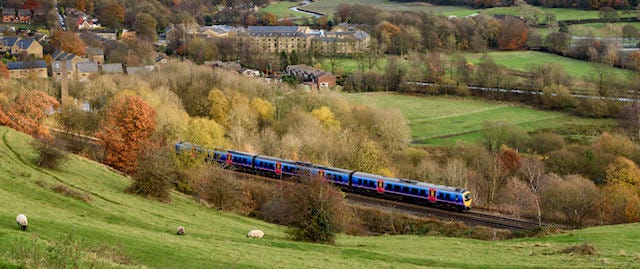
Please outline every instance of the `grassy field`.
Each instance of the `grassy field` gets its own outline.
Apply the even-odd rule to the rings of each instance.
[[[594,72],[598,66],[597,64],[573,59],[552,54],[532,51],[508,51],[506,52],[490,52],[488,53],[498,65],[502,65],[510,69],[525,71],[529,70],[530,66],[537,64],[552,62],[557,63],[563,66],[569,75],[576,79],[581,80],[593,76]],[[620,79],[625,79],[631,77],[634,73],[633,71],[610,67],[606,67]],[[480,53],[466,53],[465,56],[469,61],[477,64],[483,55]]]
[[[312,15],[304,13],[292,11],[289,8],[299,5],[297,2],[281,1],[283,2],[275,2],[265,7],[261,12],[270,12],[274,14],[279,18],[303,17],[305,18],[312,17]]]
[[[144,199],[122,192],[132,181],[96,163],[79,157],[70,157],[57,171],[38,169],[29,163],[35,158],[26,136],[4,127],[0,127],[0,229],[0,268],[36,267],[41,268],[88,267],[107,268],[315,268],[418,268],[422,267],[457,268],[595,268],[605,266],[615,268],[637,267],[640,256],[640,224],[634,224],[586,229],[548,237],[512,240],[499,242],[423,236],[388,236],[368,237],[338,236],[336,245],[322,245],[289,241],[286,237],[285,228],[203,207],[187,196],[174,193],[169,204]],[[92,196],[88,203],[55,193],[50,188],[58,183]],[[584,242],[591,242],[597,251],[596,255],[586,256],[563,253],[563,249]],[[29,218],[29,231],[19,231],[14,219],[18,213],[25,213]],[[266,233],[265,239],[246,239],[246,231],[255,228],[263,229]],[[187,236],[175,236],[175,228],[181,224],[186,227]]]
[[[459,12],[463,13],[468,12],[469,14],[474,13],[472,9],[466,7],[454,6],[436,6],[422,2],[407,2],[403,3],[397,2],[391,2],[387,0],[353,0],[349,1],[341,0],[318,0],[306,6],[305,9],[324,14],[331,15],[335,12],[335,8],[340,4],[357,4],[374,6],[379,9],[390,11],[417,11],[439,13],[452,13]]]
[[[359,71],[358,64],[356,59],[348,58],[337,58],[335,65],[336,73],[349,74],[354,72]],[[384,71],[385,66],[387,61],[385,57],[377,61],[376,66],[372,69],[379,71]],[[329,59],[325,58],[320,61],[323,70],[332,71],[331,63]]]
[[[558,112],[542,111],[513,104],[467,98],[443,97],[423,97],[384,93],[356,93],[344,95],[350,100],[360,103],[386,108],[397,108],[404,114],[411,128],[413,142],[417,144],[430,145],[450,145],[458,141],[475,142],[480,141],[483,124],[488,121],[495,121],[508,122],[518,126],[524,130],[531,132],[546,130],[552,130],[562,134],[573,140],[584,140],[593,135],[604,126],[614,127],[614,121],[606,120],[581,118]],[[577,129],[582,131],[576,133]]]
[[[556,15],[556,20],[567,20],[590,19],[595,19],[599,18],[598,10],[587,10],[563,8],[556,8],[534,7],[545,13],[550,12]],[[472,10],[474,9],[464,10],[456,10],[440,12],[444,15],[467,16],[476,13],[484,13],[489,15],[502,14],[520,16],[520,13],[516,7],[497,7],[493,8],[483,9]],[[620,17],[631,17],[639,15],[638,14],[637,10],[629,13],[620,13]]]

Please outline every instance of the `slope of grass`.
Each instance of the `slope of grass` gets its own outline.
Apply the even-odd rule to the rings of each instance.
[[[607,126],[611,127],[615,122],[606,120],[581,118],[558,112],[543,111],[505,103],[466,98],[444,97],[436,97],[430,96],[424,97],[382,93],[357,93],[344,95],[353,101],[385,108],[397,108],[404,114],[410,126],[414,143],[430,145],[453,144],[457,141],[476,142],[480,140],[484,122],[495,121],[508,122],[516,125],[529,132],[545,130],[552,130],[565,135],[571,139],[584,140],[583,135],[589,136],[596,135],[596,131]]]
[[[305,9],[328,15],[332,15],[335,11],[336,7],[341,4],[349,4],[353,5],[357,4],[364,5],[369,5],[382,10],[393,11],[411,11],[424,12],[445,13],[466,12],[473,13],[472,9],[466,7],[456,6],[437,6],[422,2],[393,2],[386,0],[353,0],[349,1],[341,0],[322,0],[320,1],[316,1],[306,6]]]
[[[298,5],[298,2],[281,1],[283,2],[275,2],[265,7],[261,12],[269,12],[275,14],[279,18],[283,18],[302,17],[306,18],[308,17],[312,17],[312,15],[291,10],[289,9]]]
[[[490,52],[488,53],[498,65],[502,65],[507,68],[522,71],[528,71],[531,66],[551,62],[559,64],[563,66],[569,75],[578,80],[584,80],[588,78],[593,77],[600,65],[584,61],[569,58],[547,53],[531,51],[501,51],[497,52]],[[616,75],[618,79],[623,79],[631,77],[634,73],[634,71],[611,67],[605,67],[612,73]],[[482,53],[466,53],[465,56],[471,62],[475,64],[479,63],[482,56]]]
[[[523,239],[499,242],[419,236],[389,236],[365,237],[339,236],[335,245],[330,246],[288,241],[282,227],[206,208],[183,195],[173,194],[171,203],[162,203],[127,194],[121,191],[130,183],[129,179],[115,173],[101,165],[79,157],[71,157],[56,171],[37,169],[29,163],[35,156],[28,143],[28,137],[4,127],[0,127],[0,242],[0,267],[16,267],[29,260],[29,266],[45,268],[77,265],[81,268],[95,267],[202,268],[404,268],[431,267],[464,268],[593,268],[605,265],[620,268],[635,267],[640,252],[639,224],[596,228],[543,238]],[[91,195],[91,202],[83,202],[51,191],[49,186],[63,184]],[[586,241],[591,242],[597,250],[596,256],[585,256],[560,253],[562,249]],[[14,220],[18,213],[28,214],[30,227],[27,232],[19,231]],[[245,238],[245,233],[254,227],[266,230],[266,237],[261,240]],[[177,225],[186,226],[187,236],[174,235]]]

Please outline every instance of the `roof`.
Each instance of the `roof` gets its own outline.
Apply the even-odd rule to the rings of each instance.
[[[42,68],[46,68],[46,62],[43,60],[36,60],[34,61],[28,61],[12,62],[8,62],[6,65],[9,70],[29,69]]]
[[[76,55],[72,53],[65,52],[60,50],[56,50],[52,55],[52,60],[57,61],[66,60],[70,60],[77,56]]]
[[[80,62],[76,65],[78,72],[83,73],[95,73],[99,72],[98,66],[97,63],[93,62]]]
[[[14,45],[19,47],[21,49],[26,49],[30,47],[36,41],[32,39],[19,39]]]
[[[15,16],[15,11],[16,13],[15,9],[5,8],[2,11],[2,15],[8,15]]]
[[[53,61],[51,65],[52,67],[51,69],[53,73],[56,73],[61,72],[62,64],[63,62],[65,63],[64,67],[65,67],[67,72],[71,72],[74,70],[73,63],[69,60],[64,60],[66,61]]]
[[[19,9],[18,12],[18,16],[30,16],[32,15],[30,10],[28,9]]]
[[[247,28],[247,32],[253,33],[264,32],[269,32],[273,33],[278,32],[284,33],[282,32],[289,32],[293,33],[294,32],[298,32],[302,30],[303,29],[297,26],[250,26]]]
[[[139,67],[126,67],[126,70],[127,74],[134,74],[142,72],[150,72],[155,70],[154,66],[141,66]]]
[[[103,64],[100,66],[103,73],[123,73],[122,63],[113,63],[111,64]]]
[[[2,45],[5,46],[13,46],[19,39],[19,37],[2,37],[0,40],[2,41]]]
[[[289,72],[299,73],[312,74],[317,77],[327,74],[332,76],[332,73],[321,70],[305,65],[299,64],[301,65],[290,65],[285,68],[286,71]]]
[[[104,55],[104,50],[100,48],[91,47],[87,47],[86,50],[86,54],[89,55]]]

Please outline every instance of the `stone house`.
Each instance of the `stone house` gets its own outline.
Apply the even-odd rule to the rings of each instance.
[[[285,72],[287,75],[294,76],[302,83],[304,83],[315,86],[316,89],[328,88],[332,87],[336,85],[336,76],[329,72],[326,72],[309,66],[303,65],[290,65],[285,68]]]
[[[15,55],[25,53],[32,56],[36,58],[43,58],[43,49],[42,45],[38,42],[32,39],[21,39],[21,38],[16,41],[11,48],[11,54]]]
[[[124,73],[123,68],[121,63],[113,63],[111,64],[101,64],[100,67],[102,73],[105,74],[122,74]]]
[[[6,65],[8,69],[10,74],[10,78],[15,79],[26,78],[30,77],[41,78],[47,78],[47,68],[45,60],[36,60],[34,61],[9,62]]]
[[[98,65],[96,62],[78,62],[76,68],[76,80],[79,81],[84,81],[88,80],[90,75],[95,74],[99,74],[99,70]]]
[[[86,55],[89,59],[89,60],[99,64],[97,65],[105,63],[104,50],[100,48],[88,47],[86,49]]]

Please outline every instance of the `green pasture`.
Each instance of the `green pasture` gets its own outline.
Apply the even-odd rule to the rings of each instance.
[[[0,267],[77,268],[332,268],[592,268],[604,266],[614,268],[636,267],[640,251],[639,224],[601,227],[569,232],[548,237],[498,241],[483,241],[467,239],[423,236],[389,236],[359,237],[339,235],[334,246],[288,241],[283,227],[207,208],[185,195],[173,193],[169,203],[148,200],[122,192],[132,181],[97,163],[72,155],[56,170],[47,170],[34,167],[31,162],[35,157],[27,136],[0,126],[0,228]],[[93,198],[88,203],[53,192],[50,187],[60,184],[89,195]],[[591,242],[598,251],[594,256],[572,255],[561,251],[566,248],[584,242]],[[19,231],[14,219],[18,213],[25,213],[29,219],[28,232]],[[263,229],[266,233],[265,239],[249,239],[244,236],[249,229]],[[181,225],[186,228],[186,236],[175,236],[176,227]]]
[[[528,71],[531,66],[544,63],[556,63],[562,65],[570,76],[578,80],[584,80],[595,75],[595,70],[601,67],[599,64],[569,58],[547,53],[531,51],[500,51],[498,52],[490,52],[488,53],[496,63],[510,69],[522,71]],[[628,70],[611,67],[605,67],[613,73],[619,79],[626,79],[632,76],[635,72]],[[479,63],[483,53],[464,53],[467,60],[475,64]]]
[[[557,20],[567,20],[590,19],[599,19],[599,14],[597,10],[587,10],[563,8],[549,8],[534,6],[544,14],[548,12],[555,14]],[[441,12],[444,15],[467,16],[476,13],[482,13],[490,15],[502,14],[518,16],[523,15],[517,7],[494,7],[496,8],[479,9],[457,10]],[[619,12],[620,17],[633,17],[638,15],[638,11],[633,11],[629,12]]]
[[[288,8],[297,6],[299,4],[296,2],[283,1],[281,2],[275,2],[265,7],[261,12],[269,12],[275,14],[279,18],[303,17],[303,18],[312,17],[312,15],[306,13],[296,12]]]
[[[633,22],[631,23],[593,23],[574,25],[569,26],[569,32],[574,36],[583,36],[606,37],[616,37],[620,38],[623,37],[622,29],[625,25],[629,24],[635,27],[640,30],[640,22]],[[624,43],[630,43],[626,39]]]
[[[391,11],[409,11],[441,13],[473,11],[470,8],[458,6],[437,6],[422,2],[393,2],[386,0],[353,0],[349,1],[341,0],[319,0],[321,1],[316,1],[306,6],[305,9],[328,15],[332,15],[335,11],[336,7],[341,4],[352,4],[369,5],[382,10]]]
[[[413,143],[425,145],[454,145],[457,141],[476,142],[480,141],[484,123],[488,121],[512,123],[529,132],[544,131],[553,131],[563,134],[569,139],[584,140],[584,136],[590,136],[597,135],[596,130],[601,130],[602,126],[613,126],[615,122],[608,120],[582,118],[568,115],[564,113],[538,110],[514,104],[468,98],[464,98],[441,96],[411,96],[387,93],[351,93],[345,95],[348,99],[356,102],[384,108],[399,109],[405,116],[411,128]]]
[[[350,74],[357,71],[360,71],[357,60],[353,58],[339,58],[335,59],[335,70],[332,70],[331,60],[328,58],[324,58],[320,60],[321,68],[327,71],[331,71],[337,74]],[[385,67],[387,62],[387,58],[382,58],[377,61],[375,66],[372,70],[383,71]],[[368,71],[368,67],[365,63],[364,71]]]

